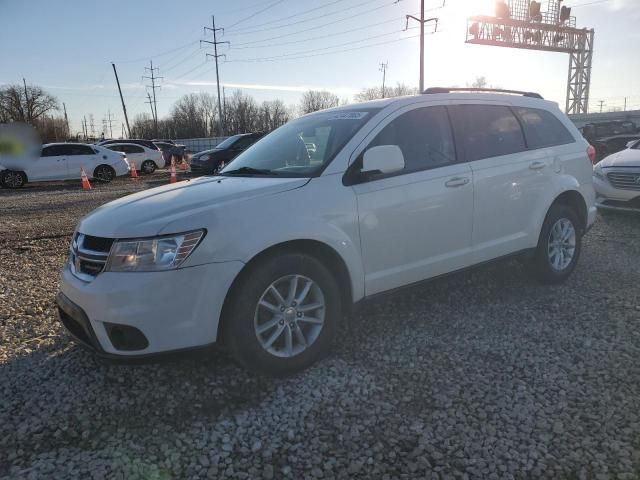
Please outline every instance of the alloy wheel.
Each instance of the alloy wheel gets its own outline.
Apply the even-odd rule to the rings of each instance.
[[[113,179],[114,175],[112,169],[106,166],[100,166],[102,167],[98,167],[94,173],[94,176],[99,180],[105,182],[109,182]]]
[[[573,224],[568,218],[561,218],[554,223],[550,231],[548,241],[548,260],[553,269],[557,271],[562,271],[570,265],[574,257],[576,246],[576,232]]]
[[[22,175],[18,172],[9,171],[5,173],[4,180],[5,185],[10,188],[17,188],[21,187],[24,183],[24,179]]]
[[[272,355],[279,357],[292,357],[301,353],[311,346],[318,338],[324,326],[326,306],[324,294],[318,285],[311,279],[302,275],[293,274],[282,277],[270,284],[261,296],[255,309],[254,322],[254,330],[261,346]]]

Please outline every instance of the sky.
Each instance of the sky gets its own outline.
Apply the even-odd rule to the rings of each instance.
[[[115,124],[114,136],[118,136],[124,118],[111,64],[116,64],[130,120],[138,113],[150,112],[147,101],[149,60],[158,68],[161,89],[156,92],[159,117],[169,114],[172,104],[183,94],[204,91],[215,94],[215,63],[205,53],[213,53],[212,45],[200,44],[200,40],[212,40],[211,32],[203,30],[215,18],[220,40],[231,43],[219,46],[221,82],[228,97],[237,88],[259,101],[281,99],[288,105],[296,104],[306,89],[326,89],[349,101],[361,88],[381,85],[380,63],[387,62],[387,85],[401,83],[417,87],[419,75],[418,23],[410,22],[406,31],[405,14],[419,14],[421,0],[192,0],[178,1],[156,0],[0,0],[0,85],[23,82],[42,86],[66,105],[73,133],[80,130],[82,117],[93,115],[97,133],[110,112]],[[444,0],[425,0],[426,16],[439,16],[438,32],[425,37],[425,86],[464,86],[483,75],[492,86],[537,92],[564,107],[569,55],[465,44],[466,17],[476,14],[493,14],[493,0]],[[640,108],[640,64],[637,60],[637,45],[640,40],[640,0],[563,0],[571,8],[578,27],[595,28],[595,41],[590,110],[599,111],[599,100],[604,101],[604,109],[622,107],[627,96],[627,108]]]

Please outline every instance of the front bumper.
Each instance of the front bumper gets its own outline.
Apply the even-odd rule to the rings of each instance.
[[[234,279],[244,265],[242,262],[223,262],[203,265],[164,272],[102,272],[89,283],[74,277],[67,264],[62,271],[60,292],[57,299],[61,321],[73,336],[83,344],[106,356],[116,357],[138,357],[207,345],[216,342],[220,315],[226,294]],[[122,331],[136,334],[138,341],[122,343]]]
[[[607,181],[594,176],[593,181],[596,197],[596,206],[600,209],[631,211],[640,211],[640,190],[623,189],[615,188]]]

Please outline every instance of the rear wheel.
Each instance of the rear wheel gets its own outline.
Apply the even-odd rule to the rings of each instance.
[[[581,229],[577,214],[570,206],[560,204],[552,206],[547,215],[541,231],[533,262],[533,269],[537,278],[544,283],[560,283],[566,280],[572,273],[577,263],[581,250]]]
[[[306,254],[284,254],[264,260],[244,275],[232,297],[229,311],[225,315],[225,337],[231,353],[238,362],[250,370],[278,376],[294,372],[308,367],[327,352],[332,341],[340,313],[340,294],[334,277],[321,262]]]
[[[2,170],[0,173],[0,185],[7,188],[14,189],[20,188],[24,186],[27,182],[27,178],[25,173],[23,172],[8,170]]]
[[[109,183],[115,178],[116,174],[113,168],[107,165],[99,165],[94,171],[93,177],[98,180],[105,183]]]
[[[150,160],[147,160],[142,163],[141,167],[142,171],[146,174],[153,174],[157,167],[154,161]]]

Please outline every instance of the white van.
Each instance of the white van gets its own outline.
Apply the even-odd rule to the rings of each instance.
[[[260,372],[283,374],[307,367],[327,351],[345,308],[368,297],[502,257],[526,253],[533,273],[543,282],[563,282],[573,271],[580,255],[581,239],[596,217],[590,156],[595,153],[556,104],[529,93],[467,93],[440,88],[421,95],[375,101],[316,112],[291,121],[255,143],[218,174],[140,192],[104,205],[78,223],[62,278],[58,302],[61,320],[72,334],[104,355],[133,357],[224,342],[241,365]],[[306,145],[315,144],[313,158]]]

